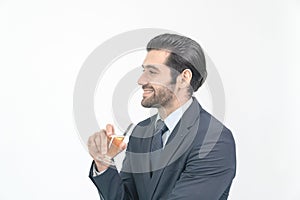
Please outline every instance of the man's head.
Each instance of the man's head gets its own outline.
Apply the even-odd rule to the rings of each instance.
[[[142,105],[146,107],[151,107],[170,106],[174,100],[179,95],[184,95],[190,97],[194,91],[197,91],[199,87],[203,84],[207,76],[205,60],[204,54],[199,44],[190,38],[174,34],[163,34],[155,37],[148,42],[147,49],[148,53],[143,64],[144,72],[138,82],[143,87],[144,91]]]
[[[156,50],[165,50],[171,53],[165,61],[165,64],[170,67],[174,69],[180,73],[186,69],[191,69],[193,77],[190,84],[194,92],[198,90],[198,89],[204,82],[207,76],[205,56],[201,47],[197,42],[187,37],[179,35],[173,34],[163,34],[157,36],[150,40],[147,46],[147,51]]]

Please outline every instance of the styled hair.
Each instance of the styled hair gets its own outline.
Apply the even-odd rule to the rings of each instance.
[[[167,59],[165,63],[168,66],[176,70],[177,72],[182,73],[186,69],[190,69],[192,72],[192,78],[190,84],[192,88],[189,92],[192,94],[193,91],[197,91],[200,86],[204,83],[207,76],[205,56],[201,47],[197,42],[187,37],[175,34],[165,33],[167,34],[162,34],[155,37],[148,42],[147,47],[147,51],[156,50],[165,50],[171,53],[170,54]],[[172,79],[176,81],[176,77],[180,74],[171,73]]]

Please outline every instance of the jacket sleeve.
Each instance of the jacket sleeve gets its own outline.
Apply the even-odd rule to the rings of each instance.
[[[168,197],[168,200],[177,200],[181,199],[198,200],[225,200],[227,199],[231,183],[235,175],[236,164],[235,151],[235,144],[231,132],[227,129],[223,129],[222,134],[211,150],[204,156],[200,156],[200,148],[212,146],[212,141],[207,141],[202,144],[198,144],[193,147],[187,161],[186,166],[171,193]]]
[[[116,168],[112,167],[109,167],[105,172],[98,176],[93,176],[93,172],[92,170],[94,162],[93,161],[92,167],[91,167],[89,176],[90,178],[97,188],[100,196],[101,197],[106,200],[127,200],[138,199],[138,195],[137,194],[135,185],[132,176],[132,174],[130,173],[123,172],[119,173]],[[123,165],[129,166],[125,163],[129,162],[128,157],[129,156],[125,156],[123,163]],[[130,145],[129,143],[128,146]]]

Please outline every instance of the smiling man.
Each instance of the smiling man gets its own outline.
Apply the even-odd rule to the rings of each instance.
[[[172,69],[169,67],[163,64],[170,54],[170,53],[164,50],[153,50],[148,53],[143,65],[143,73],[139,79],[137,84],[141,85],[144,91],[143,98],[141,102],[142,106],[149,108],[154,107],[159,109],[160,117],[165,118],[172,112],[176,109],[179,108],[182,103],[186,101],[191,97],[185,96],[187,97],[178,99],[179,95],[180,97],[185,95],[186,91],[182,92],[179,87],[181,82],[172,80],[171,73]],[[191,71],[187,70],[183,73],[183,76],[185,83],[189,83],[192,76]]]
[[[143,71],[138,81],[144,91],[141,103],[145,108],[158,108],[158,114],[148,118],[136,125],[130,137],[122,169],[120,173],[104,159],[112,158],[127,147],[124,142],[117,146],[112,145],[109,149],[109,137],[114,134],[113,125],[108,124],[105,129],[90,136],[88,143],[89,151],[94,160],[90,172],[90,177],[96,186],[103,199],[139,199],[143,200],[158,199],[181,199],[224,200],[228,198],[230,187],[236,171],[235,144],[231,131],[220,122],[204,110],[193,95],[204,82],[207,74],[204,54],[199,44],[190,38],[174,34],[162,34],[152,39],[147,46],[147,54],[142,66]]]

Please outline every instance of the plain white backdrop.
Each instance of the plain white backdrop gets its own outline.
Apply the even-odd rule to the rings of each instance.
[[[169,29],[191,37],[199,42],[214,62],[222,79],[226,96],[226,118],[224,122],[233,132],[237,147],[237,174],[231,189],[230,199],[235,200],[271,199],[276,200],[288,199],[293,200],[300,199],[300,159],[298,154],[300,150],[299,105],[300,97],[299,64],[300,2],[296,0],[264,0],[240,1],[236,0],[224,1],[209,0],[187,1],[174,0],[170,1],[115,1],[76,1],[72,0],[50,1],[27,0],[29,1],[0,0],[0,160],[0,200],[21,199],[25,200],[80,199],[99,199],[96,189],[88,177],[91,159],[76,131],[72,112],[74,86],[77,75],[84,61],[93,50],[103,42],[115,35],[138,28],[160,28]],[[111,120],[101,117],[101,108],[95,104],[95,110],[101,126]],[[210,110],[208,93],[203,89],[203,106]],[[135,59],[143,60],[143,52],[134,54]],[[94,98],[103,98],[100,87]],[[138,101],[138,96],[134,95],[133,101]],[[132,117],[134,108],[129,107]]]

